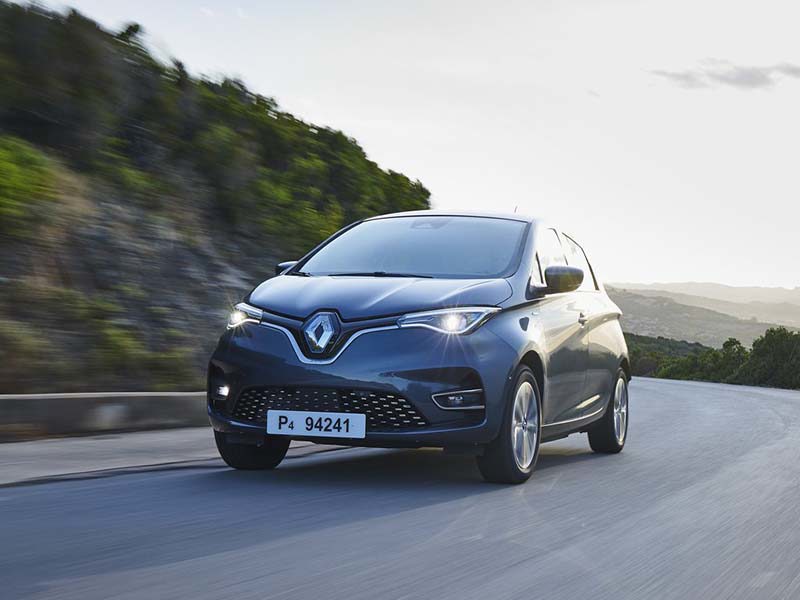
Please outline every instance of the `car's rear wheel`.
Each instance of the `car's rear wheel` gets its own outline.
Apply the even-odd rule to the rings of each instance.
[[[499,483],[522,483],[529,478],[534,468],[538,457],[541,433],[541,401],[539,385],[532,371],[526,367],[522,366],[517,369],[515,383],[507,400],[500,433],[496,439],[485,447],[484,452],[477,459],[479,470],[486,481]]]
[[[600,453],[618,453],[623,449],[627,437],[628,425],[629,396],[628,391],[628,378],[623,369],[618,369],[612,396],[605,414],[588,432],[589,442],[593,451]]]
[[[289,447],[290,439],[283,436],[267,436],[264,444],[260,446],[229,442],[225,434],[214,431],[215,440],[220,455],[226,464],[233,468],[243,470],[263,470],[272,469],[278,466],[285,456]]]

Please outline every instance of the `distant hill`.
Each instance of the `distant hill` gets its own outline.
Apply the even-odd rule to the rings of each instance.
[[[740,319],[727,314],[701,307],[682,304],[671,298],[660,296],[648,295],[634,291],[607,286],[608,293],[624,313],[622,321],[624,330],[635,334],[653,337],[662,337],[699,343],[718,348],[730,337],[736,338],[746,346],[750,346],[754,339],[762,335],[768,328],[778,326],[772,323]]]
[[[681,304],[709,309],[742,319],[777,323],[792,327],[800,327],[800,305],[784,302],[776,303],[756,301],[746,302],[734,302],[715,298],[675,292],[647,287],[643,289],[637,288],[625,288],[643,296],[669,298]]]
[[[620,289],[637,290],[662,291],[704,297],[728,302],[741,303],[761,303],[778,304],[785,303],[800,306],[800,287],[791,288],[767,287],[738,287],[714,283],[698,282],[681,282],[677,283],[654,283],[650,284],[630,283],[613,283],[612,286]]]

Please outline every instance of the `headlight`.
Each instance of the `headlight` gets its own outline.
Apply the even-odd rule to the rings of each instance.
[[[447,334],[467,334],[501,309],[492,307],[465,307],[461,308],[446,309],[416,313],[405,315],[398,320],[398,326],[403,327],[423,327]]]
[[[260,309],[256,308],[245,303],[240,303],[235,306],[234,311],[230,313],[227,325],[228,329],[234,328],[246,323],[260,323],[263,313]]]

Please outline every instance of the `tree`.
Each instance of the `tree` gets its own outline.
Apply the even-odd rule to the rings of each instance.
[[[769,328],[765,334],[754,341],[752,351],[747,362],[743,367],[736,378],[736,382],[754,385],[760,385],[792,389],[800,389],[800,332],[790,331],[784,327]]]
[[[137,23],[130,23],[121,31],[117,34],[117,38],[121,41],[125,43],[129,43],[138,40],[142,32],[142,27]]]

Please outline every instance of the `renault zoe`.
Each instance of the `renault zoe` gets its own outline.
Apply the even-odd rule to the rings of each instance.
[[[234,308],[208,369],[208,411],[221,457],[236,469],[272,469],[282,461],[292,440],[384,447],[442,447],[474,453],[485,480],[517,484],[530,478],[542,443],[585,431],[592,450],[603,453],[621,452],[627,438],[629,359],[619,320],[621,310],[608,298],[582,246],[572,237],[536,219],[513,215],[469,214],[422,211],[381,216],[357,222],[336,233],[299,260],[279,264],[275,276],[256,287]]]

